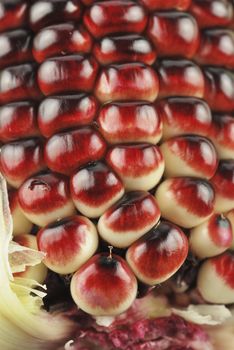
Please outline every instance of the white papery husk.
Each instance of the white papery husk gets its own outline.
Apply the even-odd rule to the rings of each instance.
[[[42,309],[42,298],[47,294],[43,291],[39,291],[36,287],[45,287],[38,285],[37,281],[21,278],[13,278],[12,273],[22,271],[28,266],[38,264],[43,258],[43,254],[37,252],[17,245],[12,242],[12,220],[9,207],[6,183],[3,177],[0,174],[0,350],[14,350],[18,349],[31,350],[40,350],[54,349],[72,334],[75,325],[69,320],[57,313],[53,314],[47,312]]]

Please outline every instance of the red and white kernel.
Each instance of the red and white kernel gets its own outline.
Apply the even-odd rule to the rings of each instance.
[[[202,259],[218,255],[230,248],[233,240],[233,236],[232,227],[230,222],[227,217],[219,214],[213,214],[208,220],[190,230],[189,243],[191,251],[194,255],[200,259]]]
[[[160,215],[160,211],[157,203],[154,197],[149,192],[142,191],[127,192],[121,199],[104,213],[100,218],[98,222],[98,231],[102,239],[103,239],[115,247],[122,248],[126,248],[152,228],[159,221]]]
[[[230,304],[234,303],[234,256],[232,252],[226,252],[222,254],[208,259],[201,266],[198,274],[197,285],[198,290],[201,294],[201,295],[207,302],[217,304]]]
[[[98,163],[91,164],[84,167],[73,174],[70,179],[70,185],[71,195],[74,203],[77,209],[84,215],[91,218],[95,218],[100,216],[112,205],[121,198],[124,193],[124,188],[123,184],[116,174],[109,167],[103,163],[97,162]]]
[[[98,99],[103,103],[111,101],[124,100],[145,100],[151,102],[155,100],[158,94],[159,86],[159,81],[157,73],[149,66],[145,65],[142,63],[127,63],[121,64],[111,65],[107,67],[103,68],[97,80],[95,88],[95,94]]]
[[[225,212],[230,210],[234,208],[234,159],[228,159],[226,160],[220,160],[219,165],[215,174],[212,178],[211,182],[214,187],[215,191],[215,202],[214,209],[217,213],[221,212]]]
[[[162,136],[162,122],[155,105],[149,102],[137,101],[133,102],[111,102],[102,106],[97,120],[100,132],[110,144],[143,142],[155,144],[159,142]]]
[[[39,226],[44,226],[57,220],[75,214],[75,208],[69,192],[69,184],[68,179],[60,175],[53,173],[46,173],[44,174],[39,174],[30,178],[23,183],[19,189],[18,198],[21,209],[23,213],[30,221]]]
[[[68,217],[64,219],[54,222],[43,228],[37,233],[38,249],[46,254],[44,261],[45,265],[53,271],[62,274],[68,274],[73,273],[77,270],[90,258],[91,258],[96,251],[98,246],[98,236],[96,228],[92,222],[84,216],[76,216]]]
[[[163,122],[163,140],[166,140],[172,137],[176,136],[180,136],[190,134],[200,135],[208,137],[211,128],[212,122],[212,117],[210,109],[208,105],[204,100],[194,97],[170,97],[163,99],[156,102],[156,109]]]
[[[88,261],[73,275],[70,286],[72,298],[80,309],[92,315],[99,316],[114,316],[122,313],[128,309],[131,306],[135,299],[137,294],[137,281],[134,274],[124,259],[116,255],[113,255],[110,251],[110,254],[98,254],[94,256]]]
[[[163,174],[164,170],[164,159],[160,150],[157,146],[147,144],[138,145],[116,146],[110,149],[107,154],[106,157],[107,162],[121,178],[127,190],[143,190],[147,191],[153,188],[157,185],[161,178]]]
[[[186,259],[188,252],[188,242],[187,238],[181,229],[175,225],[168,222],[161,222],[145,235],[131,245],[127,250],[126,257],[128,263],[139,280],[149,285],[155,285],[163,282],[172,276],[180,267]]]
[[[162,153],[165,161],[165,177],[182,176],[191,176],[209,179],[214,175],[218,165],[218,159],[216,150],[212,143],[206,138],[196,135],[186,135],[172,138],[164,142],[160,147]]]
[[[176,224],[185,228],[191,228],[200,224],[208,219],[212,214],[214,210],[215,192],[211,184],[207,181],[203,179],[192,177],[173,177],[175,178],[166,179],[157,187],[155,195],[158,204],[161,211],[161,215],[166,219],[171,221]]]

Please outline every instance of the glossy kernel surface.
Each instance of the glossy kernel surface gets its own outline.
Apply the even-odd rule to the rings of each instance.
[[[105,212],[100,218],[98,224],[98,230],[101,237],[106,241],[116,247],[124,248],[127,247],[153,227],[158,221],[160,217],[160,211],[157,202],[151,194],[145,191],[131,191],[133,192],[128,192],[116,203]]]
[[[110,259],[107,254],[98,254],[94,256],[73,275],[71,283],[71,293],[74,300],[81,309],[93,315],[100,316],[112,316],[123,312],[130,307],[136,297],[137,291],[137,281],[132,271],[124,259],[114,254]],[[119,293],[116,293],[116,288],[118,288]]]
[[[188,13],[175,11],[162,12],[154,13],[150,18],[147,32],[150,38],[155,46],[157,50],[158,56],[165,57],[174,56],[181,56],[189,58],[193,57],[196,52],[198,48],[200,36],[199,35],[199,29],[196,20],[190,15]]]
[[[212,28],[206,30],[202,32],[200,46],[197,52],[196,57],[199,63],[207,65],[222,66],[229,67],[227,68],[234,69],[234,32],[230,29],[222,29]]]
[[[43,144],[41,140],[34,137],[33,139],[14,141],[10,143],[3,145],[1,149],[0,162],[1,160],[1,170],[4,175],[9,183],[15,187],[19,187],[22,182],[31,175],[36,173],[45,168],[43,153]]]
[[[165,176],[195,176],[203,178],[210,179],[214,174],[217,168],[218,164],[218,159],[216,150],[213,144],[206,138],[196,135],[186,135],[172,138],[163,143],[160,148],[165,160]]]
[[[92,44],[92,39],[90,35],[84,27],[75,25],[71,23],[61,23],[63,24],[52,25],[48,27],[41,29],[34,38],[33,45],[33,55],[37,62],[41,63],[46,59],[50,57],[60,55],[60,54],[64,55],[74,53],[86,53],[90,52]]]
[[[204,94],[204,83],[205,85],[203,74],[199,66],[195,64],[191,61],[182,59],[181,60],[175,59],[163,59],[159,64],[158,69],[157,67],[159,78],[159,97],[174,96],[190,96],[202,98]]]
[[[211,130],[210,137],[215,146],[218,153],[219,158],[222,159],[234,159],[234,139],[233,135],[234,125],[234,119],[231,115],[227,113],[228,114],[213,114],[212,122],[212,126]]]
[[[63,0],[52,0],[48,1],[42,0],[36,0],[30,8],[29,15],[29,23],[31,28],[35,31],[37,31],[42,28],[53,23],[64,21],[64,20],[69,21],[76,21],[80,19],[82,12],[82,6],[79,0],[69,0],[71,1]]]
[[[201,28],[214,27],[220,27],[227,26],[231,24],[233,19],[233,11],[232,2],[225,0],[192,0],[190,10],[196,19],[198,23]]]
[[[58,221],[48,225],[40,230],[37,235],[37,241],[39,250],[45,253],[46,255],[44,262],[51,270],[61,274],[66,274],[73,273],[79,269],[95,252],[98,246],[98,235],[95,227],[91,221],[85,217],[79,215],[75,215]]]
[[[42,96],[37,84],[36,75],[36,68],[34,64],[25,63],[25,64],[14,66],[10,66],[5,68],[0,71],[0,104],[21,100],[30,99],[38,100]]]
[[[98,132],[91,128],[87,127],[84,128],[76,129],[70,132],[65,132],[56,134],[49,139],[46,144],[44,151],[45,161],[48,167],[53,171],[65,174],[70,174],[79,167],[87,163],[101,159],[104,156],[106,148],[106,144],[105,142]]]
[[[126,35],[122,35],[108,36],[103,38],[95,43],[93,50],[93,52],[96,58],[101,64],[105,65],[113,63],[130,62],[140,62],[151,65],[155,60],[157,55],[155,49],[150,41],[146,37],[134,34],[130,34]]]
[[[203,179],[192,177],[175,177],[164,180],[157,188],[155,195],[161,211],[162,215],[165,219],[185,228],[190,228],[198,225],[207,219],[214,212],[215,198],[215,191],[211,183]]]
[[[95,87],[95,95],[102,103],[110,101],[123,100],[139,100],[154,101],[158,95],[159,85],[158,76],[156,72],[149,66],[145,65],[141,63],[124,63],[126,64],[113,65],[103,68],[100,74]]]
[[[87,10],[84,16],[84,22],[86,26],[91,33],[95,38],[99,38],[106,35],[111,34],[122,32],[127,33],[141,33],[145,29],[147,21],[147,16],[144,8],[134,1],[124,0],[111,0],[107,2],[105,1],[100,1],[96,2],[89,8]]]
[[[188,243],[187,238],[180,228],[168,222],[163,221],[159,225],[155,227],[144,236],[134,243],[129,248],[126,255],[127,260],[130,266],[141,281],[149,285],[155,285],[166,280],[178,270],[186,258],[188,253]]]
[[[90,92],[94,86],[95,81],[98,70],[98,65],[93,57],[86,57],[79,55],[72,55],[70,56],[63,56],[59,57],[51,58],[47,60],[42,63],[38,70],[38,83],[41,90],[44,95],[50,95],[65,92],[83,91]]]
[[[72,94],[74,95],[54,96],[48,97],[41,102],[39,106],[38,113],[38,125],[41,132],[44,137],[49,137],[58,132],[64,130],[71,128],[77,127],[91,123],[95,117],[97,113],[99,105],[97,101],[94,96],[90,95],[82,94]]]
[[[0,45],[1,49],[0,54],[0,68],[7,66],[25,62],[32,60],[31,45],[32,47],[32,36],[30,32],[26,30],[22,29],[17,29],[17,30],[1,33],[0,34]]]
[[[97,119],[100,131],[107,141],[112,144],[123,143],[146,142],[154,144],[158,143],[162,135],[162,122],[156,107],[155,104],[147,102],[127,102],[112,102],[102,106]]]
[[[234,160],[232,159],[223,159],[225,160],[220,160],[219,165],[215,174],[211,180],[212,183],[215,189],[216,194],[215,201],[215,211],[218,212],[224,212],[228,211],[232,209],[234,205]]]
[[[212,117],[210,109],[208,104],[204,100],[193,97],[169,97],[156,102],[156,109],[163,122],[163,139],[167,139],[176,136],[191,134],[199,135],[208,136],[211,128],[212,122]]]
[[[140,145],[121,145],[113,147],[109,150],[106,156],[106,161],[121,178],[127,190],[149,190],[155,187],[160,180],[163,174],[164,168],[164,159],[160,150],[157,146],[148,144],[142,144]]]
[[[34,136],[38,136],[39,132],[37,124],[37,110],[36,105],[32,102],[22,101],[15,102],[8,104],[2,105],[0,108],[0,141],[5,142],[12,141],[18,139],[25,138],[25,134],[29,137]]]
[[[0,3],[0,32],[16,28],[22,26],[24,26],[26,22],[28,6],[27,1],[17,0],[14,0],[10,1],[4,1]]]
[[[108,208],[121,198],[124,193],[124,186],[122,182],[119,177],[115,174],[113,170],[105,164],[101,162],[97,162],[86,166],[74,173],[71,177],[70,181],[70,185],[71,195],[75,205],[80,212],[85,215],[89,217],[98,217],[104,213]]]
[[[18,193],[18,198],[21,209],[26,217],[32,222],[40,227],[47,225],[59,219],[75,214],[75,208],[71,199],[69,188],[69,183],[67,178],[61,175],[54,173],[47,172],[40,174],[36,174],[25,181],[20,187]]]
[[[204,97],[210,106],[211,109],[217,112],[234,112],[234,73],[226,69],[218,67],[204,67],[205,86]]]

